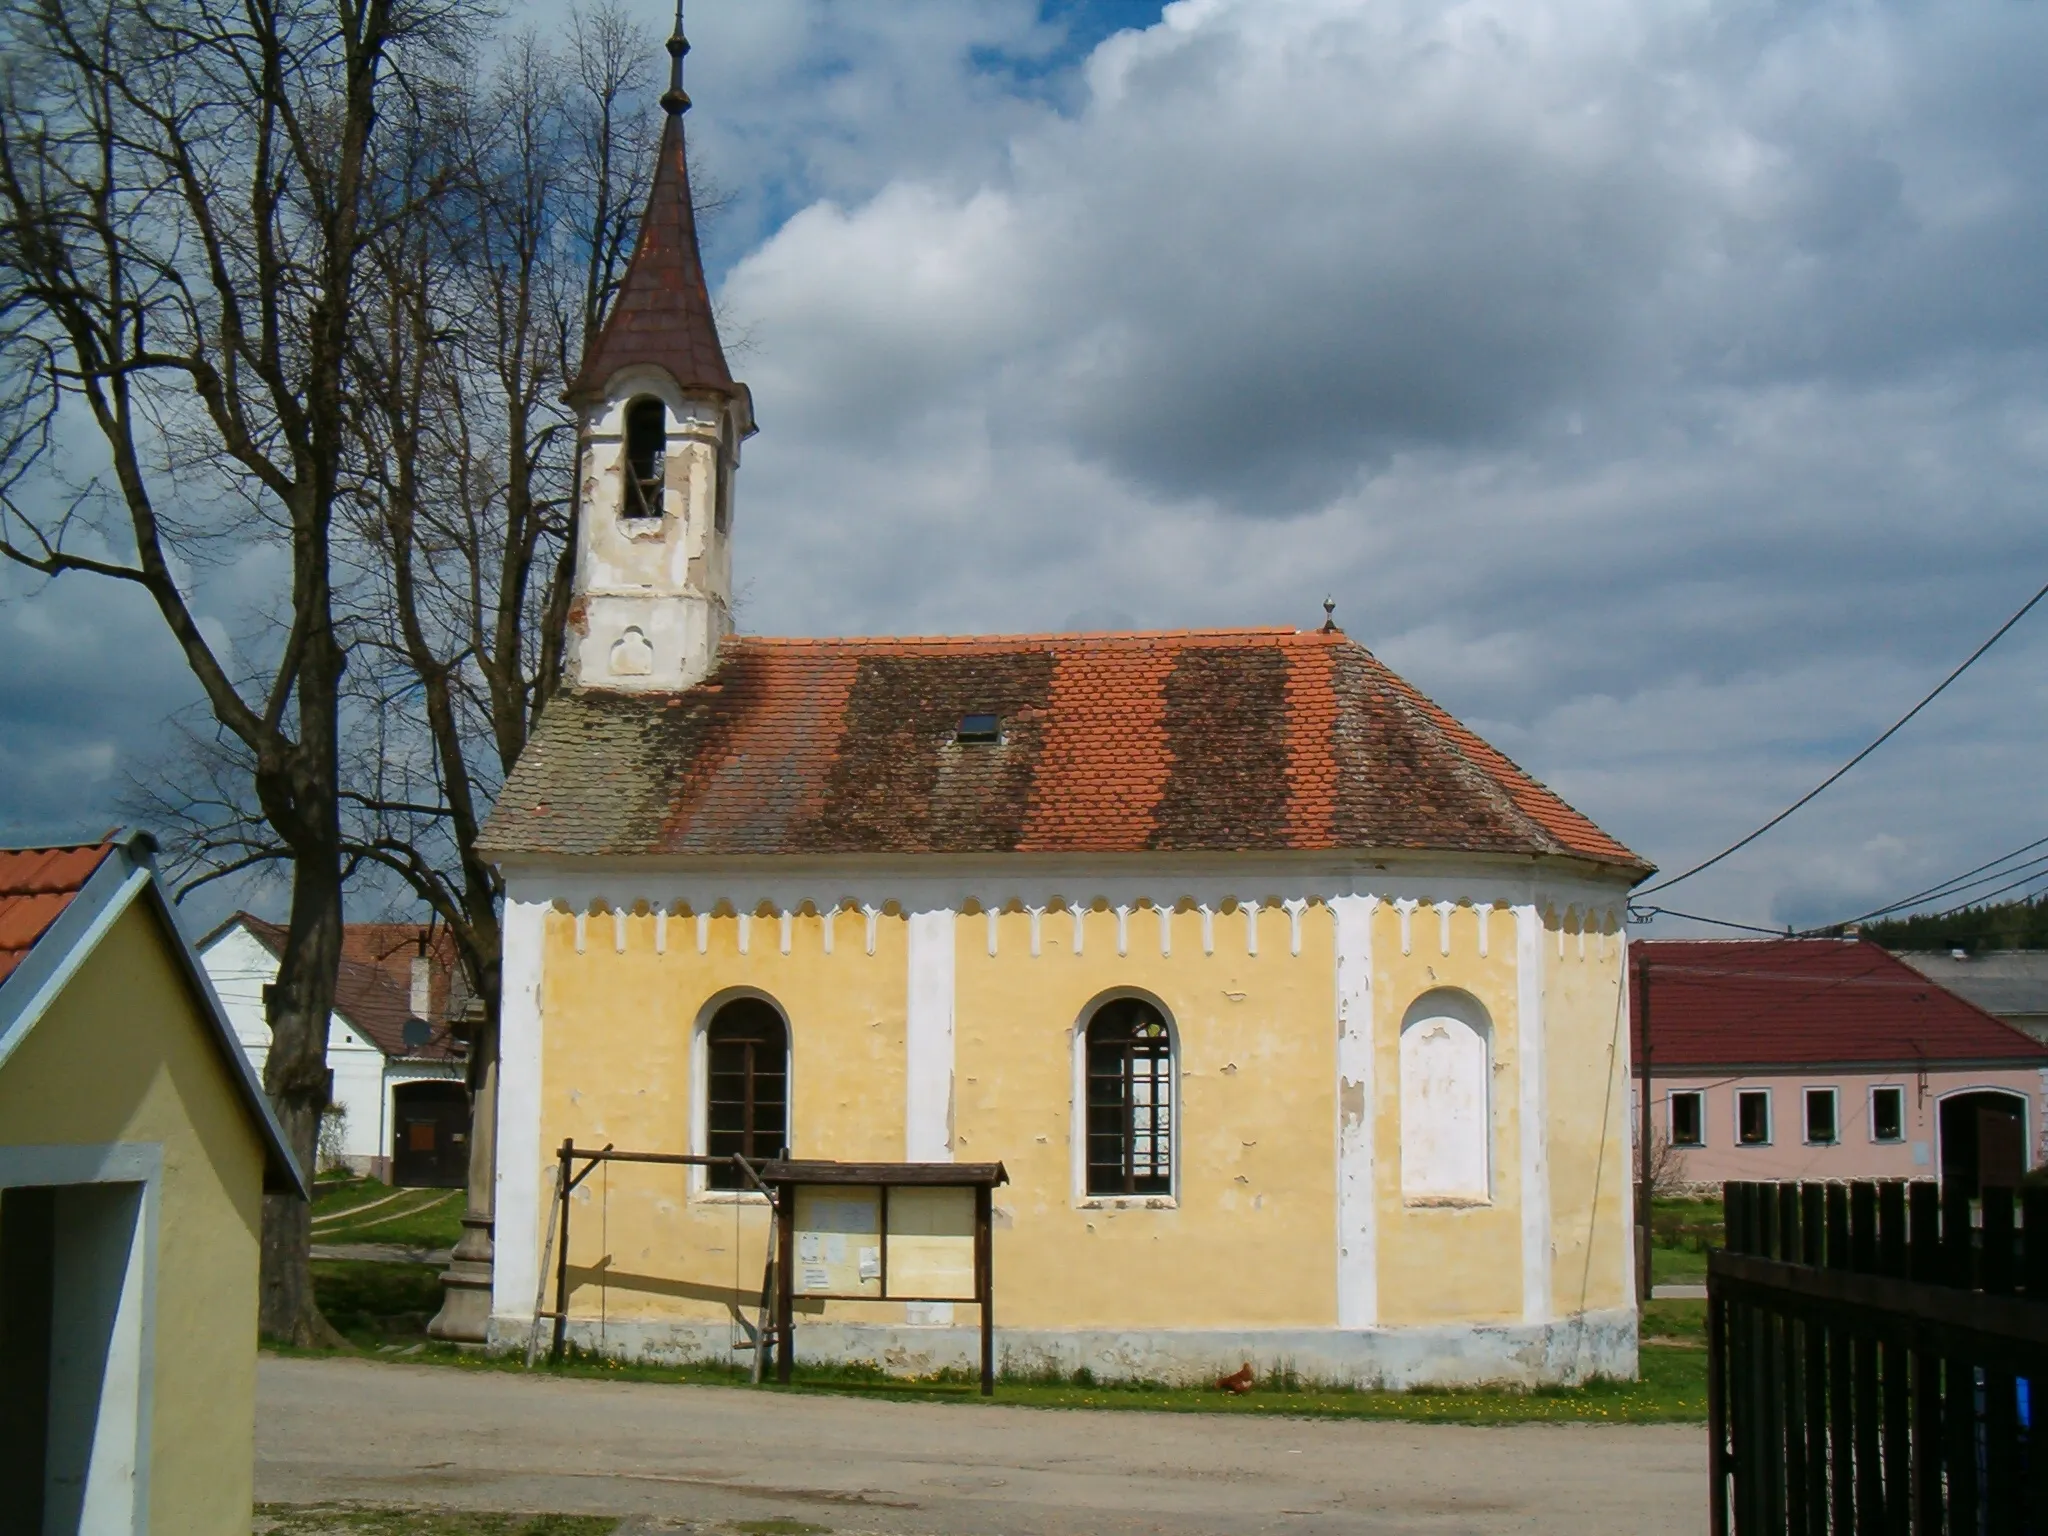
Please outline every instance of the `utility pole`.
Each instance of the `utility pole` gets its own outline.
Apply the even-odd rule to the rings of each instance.
[[[1650,1298],[1652,1285],[1651,1237],[1652,1233],[1653,1151],[1654,1118],[1652,1092],[1651,999],[1651,972],[1646,957],[1638,965],[1641,1051],[1639,1101],[1639,1166],[1637,1206],[1638,1227],[1637,1234],[1638,1307],[1640,1312]]]

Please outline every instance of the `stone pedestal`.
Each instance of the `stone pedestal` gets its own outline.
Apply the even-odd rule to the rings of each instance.
[[[487,1341],[493,1296],[493,1279],[497,1054],[494,1028],[479,1029],[472,1042],[473,1100],[466,1210],[462,1220],[463,1233],[441,1278],[444,1303],[428,1327],[429,1336],[451,1342],[481,1344]]]
[[[493,1293],[493,1246],[492,1219],[489,1214],[477,1215],[473,1211],[462,1218],[463,1235],[453,1251],[449,1265],[440,1278],[444,1289],[442,1306],[427,1328],[431,1337],[452,1342],[481,1344],[487,1340]]]

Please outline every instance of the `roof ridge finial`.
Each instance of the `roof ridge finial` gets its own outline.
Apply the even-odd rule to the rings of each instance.
[[[1336,604],[1333,596],[1327,596],[1322,604],[1325,614],[1325,620],[1319,631],[1323,633],[1331,633],[1338,632],[1339,627],[1335,624],[1334,615]]]
[[[660,99],[661,107],[672,116],[687,112],[692,103],[683,85],[683,60],[690,47],[684,29],[683,0],[677,0],[674,32],[665,44],[672,61],[669,87]]]

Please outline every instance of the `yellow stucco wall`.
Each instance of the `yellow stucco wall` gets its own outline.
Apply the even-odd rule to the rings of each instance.
[[[154,1143],[162,1147],[163,1171],[154,1269],[155,1299],[150,1465],[151,1530],[160,1533],[247,1533],[251,1511],[260,1216],[264,1149],[155,915],[138,901],[115,924],[0,1071],[0,1143],[25,1146]]]
[[[1012,1182],[996,1194],[997,1314],[1002,1327],[1050,1329],[1327,1328],[1337,1323],[1336,932],[1331,909],[1312,902],[1301,915],[1297,954],[1288,912],[1264,906],[1251,954],[1241,910],[1215,913],[1213,952],[1204,952],[1199,912],[1174,914],[1170,955],[1162,955],[1155,911],[1131,909],[1121,954],[1114,911],[1088,911],[1079,955],[1069,912],[1046,911],[1034,955],[1029,914],[1002,912],[992,955],[986,914],[964,910],[953,919],[953,1157],[1005,1162]],[[878,919],[872,956],[860,912],[840,913],[830,956],[816,915],[794,916],[786,954],[776,916],[753,917],[746,954],[731,913],[711,918],[701,955],[695,916],[671,915],[659,954],[652,914],[626,916],[623,947],[611,912],[547,915],[542,987],[541,1143],[675,1151],[691,1145],[692,1036],[715,1002],[754,990],[781,1005],[792,1025],[792,1152],[800,1158],[904,1158],[909,922],[893,910]],[[1448,955],[1433,907],[1412,911],[1404,954],[1401,914],[1386,900],[1372,914],[1378,1320],[1385,1326],[1515,1322],[1524,1318],[1520,988],[1516,914],[1504,904],[1486,911],[1486,955],[1479,955],[1479,908],[1454,907]],[[1593,934],[1581,959],[1575,925],[1558,955],[1559,914],[1548,913],[1540,936],[1552,1214],[1553,1315],[1620,1303],[1625,1084],[1609,1081],[1619,936]],[[596,1171],[577,1193],[571,1231],[572,1312],[580,1319],[730,1322],[736,1306],[752,1319],[767,1223],[759,1204],[695,1194],[681,1171],[616,1165]],[[1175,1198],[1121,1202],[1085,1198],[1074,1176],[1075,1028],[1103,997],[1135,991],[1162,1004],[1176,1032],[1179,1093]],[[1400,1023],[1412,1003],[1438,987],[1469,994],[1490,1026],[1490,1199],[1463,1207],[1411,1204],[1402,1197]],[[898,1304],[831,1303],[831,1316],[848,1322],[904,1320]]]
[[[1624,1222],[1630,1140],[1625,1018],[1620,994],[1624,960],[1622,937],[1597,915],[1588,921],[1572,913],[1552,917],[1543,942],[1547,1007],[1547,1088],[1549,1111],[1554,1306],[1561,1314],[1623,1305],[1628,1237]],[[1557,939],[1563,928],[1562,956]]]
[[[1013,1181],[995,1197],[1011,1224],[998,1226],[998,1316],[1006,1326],[1100,1328],[1327,1326],[1335,1314],[1335,1058],[1333,937],[1326,909],[1304,913],[1301,954],[1292,956],[1287,913],[1260,912],[1258,954],[1246,953],[1241,915],[1218,916],[1215,953],[1203,954],[1198,913],[1176,913],[1172,956],[1161,956],[1155,912],[1130,913],[1126,955],[1118,955],[1115,913],[1087,913],[1081,954],[1073,954],[1071,917],[1051,915],[1041,924],[1041,956],[1031,957],[1027,914],[1003,914],[997,955],[988,955],[985,917],[967,916],[956,924],[956,1069],[960,1160],[1003,1160]],[[1116,1205],[1077,1197],[1072,1172],[1073,1033],[1091,1002],[1113,991],[1140,991],[1162,1004],[1176,1031],[1180,1089],[1177,1200]]]
[[[790,956],[781,955],[778,919],[751,918],[747,953],[740,953],[737,916],[714,917],[700,956],[693,918],[670,918],[663,948],[657,953],[653,915],[628,914],[623,954],[611,913],[590,914],[579,953],[576,918],[560,912],[548,915],[543,989],[542,1148],[550,1152],[571,1135],[579,1145],[680,1152],[690,1146],[693,1036],[710,1005],[735,992],[753,990],[774,998],[790,1020],[792,1155],[806,1158],[899,1160],[904,1156],[905,924],[894,917],[878,922],[875,954],[866,953],[864,918],[843,914],[836,920],[834,955],[824,957],[821,918],[793,917]],[[689,1176],[681,1170],[619,1164],[604,1166],[578,1189],[570,1220],[571,1308],[623,1319],[658,1315],[700,1321],[729,1319],[737,1303],[752,1317],[762,1274],[767,1217],[758,1203],[688,1196]]]
[[[1410,915],[1408,954],[1402,954],[1400,913],[1385,902],[1374,913],[1376,1138],[1380,1320],[1389,1325],[1518,1319],[1522,1316],[1520,1115],[1518,1101],[1519,1048],[1515,918],[1507,909],[1490,910],[1486,958],[1478,955],[1478,909],[1462,904],[1451,912],[1451,954],[1442,954],[1439,915],[1427,906]],[[1460,1208],[1407,1204],[1402,1194],[1400,1033],[1403,1017],[1418,998],[1439,987],[1462,991],[1478,1001],[1491,1023],[1491,1202]]]

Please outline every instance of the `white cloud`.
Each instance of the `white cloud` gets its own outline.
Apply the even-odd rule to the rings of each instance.
[[[741,552],[753,626],[769,630],[1041,628],[1098,616],[1118,623],[1309,622],[1326,587],[1349,628],[1670,867],[1733,837],[1817,780],[1934,680],[2048,571],[2048,527],[2039,516],[2048,304],[2031,277],[2048,196],[2036,142],[2048,93],[2015,59],[2041,56],[2041,17],[1827,5],[1780,13],[1717,4],[1190,1],[1096,49],[1069,109],[1006,128],[1001,157],[909,158],[869,196],[816,201],[732,267],[722,299],[756,339],[746,366],[767,428],[749,452]],[[1999,749],[1943,765],[1967,799],[1922,793],[1951,713],[1698,890],[1738,916],[1803,919],[1995,850],[2028,804],[2028,780]],[[2038,714],[1990,712],[1962,727],[2023,752],[2044,742]],[[2048,655],[2022,633],[2005,661]]]
[[[692,0],[692,151],[738,199],[714,230],[712,256],[765,429],[746,449],[736,561],[748,629],[808,633],[1314,622],[1329,591],[1347,628],[1642,851],[1674,870],[1718,848],[1809,787],[1905,708],[2048,574],[2048,298],[2038,266],[2048,235],[2048,12],[2033,6],[1919,7],[1833,0],[1793,9],[1706,0],[1186,0],[1074,62],[1031,0],[855,6],[818,0]],[[1902,892],[2036,836],[2048,627],[2040,614],[1881,755],[1772,837],[1673,894],[1673,904],[1755,922],[1817,921]]]

